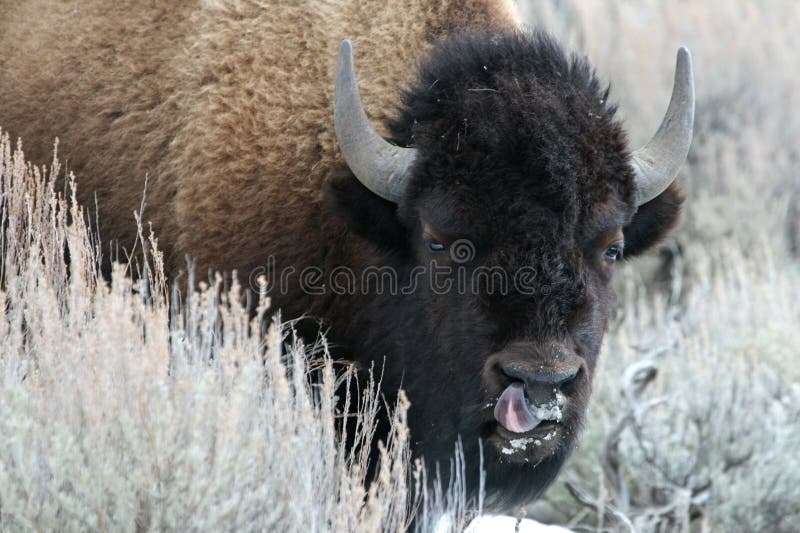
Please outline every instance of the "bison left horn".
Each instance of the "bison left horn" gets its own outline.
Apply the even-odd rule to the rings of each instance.
[[[355,74],[351,40],[344,40],[340,45],[335,86],[334,121],[337,140],[344,158],[356,178],[372,192],[385,199],[395,203],[399,202],[405,190],[408,173],[416,154],[416,150],[393,145],[381,137],[370,124],[363,108]]]
[[[637,205],[641,205],[657,197],[672,183],[688,153],[692,138],[695,100],[691,58],[688,49],[681,47],[678,52],[672,96],[664,118],[657,132],[647,144],[632,154],[631,164],[636,175],[637,189]]]

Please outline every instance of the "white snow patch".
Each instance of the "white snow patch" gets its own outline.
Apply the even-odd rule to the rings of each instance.
[[[536,446],[541,446],[543,442],[539,439],[529,438],[510,439],[511,448],[504,448],[501,450],[503,454],[510,455],[516,451],[523,450],[527,449],[528,445],[532,444]],[[553,437],[554,433],[548,433],[544,438],[545,440],[549,440]]]
[[[528,445],[535,440],[531,438],[521,438],[519,439],[513,439],[509,441],[513,448],[518,449],[526,449]]]
[[[571,530],[558,526],[545,525],[530,519],[519,519],[510,516],[492,515],[483,515],[474,519],[467,527],[463,533],[512,533],[516,532],[525,533],[572,533]]]
[[[517,439],[513,439],[509,441],[511,448],[504,448],[501,450],[503,454],[509,455],[513,454],[515,451],[527,449],[528,445],[532,443],[537,445],[541,445],[541,441],[537,439],[529,438],[521,438]]]
[[[562,407],[565,402],[564,396],[559,392],[557,392],[555,397],[551,401],[538,405],[529,404],[532,415],[540,420],[550,420],[560,422],[562,418]]]
[[[433,533],[450,533],[453,529],[453,520],[451,514],[444,514],[439,518],[433,531]]]

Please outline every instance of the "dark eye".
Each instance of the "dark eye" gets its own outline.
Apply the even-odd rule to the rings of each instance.
[[[610,262],[614,262],[622,258],[622,252],[623,251],[622,246],[618,245],[612,245],[606,249],[603,255],[604,260]]]
[[[445,251],[445,247],[444,244],[434,240],[429,240],[428,245],[429,248],[431,252],[440,252]]]

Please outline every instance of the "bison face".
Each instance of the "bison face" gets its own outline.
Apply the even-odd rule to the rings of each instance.
[[[470,467],[477,469],[482,446],[489,499],[500,509],[535,498],[553,479],[572,448],[585,414],[602,339],[615,305],[612,280],[616,262],[648,248],[677,223],[682,197],[676,185],[644,183],[605,91],[582,59],[568,59],[548,37],[516,35],[461,35],[439,44],[422,64],[418,79],[406,92],[397,118],[389,124],[394,144],[372,138],[380,158],[402,161],[402,187],[381,185],[381,168],[347,153],[348,133],[341,131],[337,115],[337,132],[351,172],[330,181],[329,203],[370,246],[358,246],[362,265],[390,265],[401,279],[397,294],[371,292],[341,326],[359,361],[385,360],[384,387],[388,393],[402,386],[413,403],[409,417],[415,452],[430,462],[448,459],[460,438]],[[643,188],[658,188],[655,198],[642,202]]]

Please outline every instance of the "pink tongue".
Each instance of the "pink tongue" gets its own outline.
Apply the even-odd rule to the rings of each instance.
[[[524,394],[524,385],[520,382],[514,382],[505,389],[496,403],[494,410],[495,419],[505,428],[510,431],[516,433],[524,433],[532,430],[542,421],[535,417],[531,412]]]

